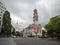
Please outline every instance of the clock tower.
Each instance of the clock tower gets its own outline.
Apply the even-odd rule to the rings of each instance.
[[[38,16],[37,9],[34,9],[33,19],[34,25],[37,25],[38,23]]]
[[[34,28],[34,32],[37,36],[42,34],[41,28],[42,28],[38,21],[38,14],[37,9],[34,9],[33,18]]]

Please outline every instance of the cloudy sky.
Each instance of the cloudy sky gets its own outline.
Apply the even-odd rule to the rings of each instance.
[[[60,15],[60,0],[1,0],[1,2],[3,2],[9,12],[10,12],[12,20],[11,19],[12,25],[16,27],[19,26],[17,27],[23,28],[27,26],[28,26],[28,25],[33,23],[33,10],[36,8],[38,11],[39,18],[39,22],[43,27],[48,21],[49,23],[49,19],[54,16],[59,15]],[[18,25],[17,24],[18,21]],[[16,25],[17,25],[17,26],[16,26]]]

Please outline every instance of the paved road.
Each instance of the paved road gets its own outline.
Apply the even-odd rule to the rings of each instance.
[[[60,41],[56,40],[53,40],[49,39],[51,40],[47,39],[43,39],[33,38],[23,38],[19,37],[21,38],[0,38],[0,45],[60,45]]]
[[[0,38],[0,45],[17,45],[13,39],[11,38]]]
[[[14,41],[15,41],[17,45],[60,45],[60,41],[56,40],[47,39],[43,39],[33,38],[15,38]]]

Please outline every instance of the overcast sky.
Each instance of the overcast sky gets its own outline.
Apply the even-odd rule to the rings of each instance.
[[[60,0],[1,0],[4,4],[10,13],[11,15],[12,20],[11,21],[13,26],[17,27],[16,24],[17,26],[17,21],[18,23],[18,27],[22,28],[27,27],[25,26],[29,26],[28,25],[33,23],[33,10],[36,8],[38,11],[39,18],[39,22],[43,27],[48,21],[49,23],[49,19],[54,16],[59,15],[60,15]]]

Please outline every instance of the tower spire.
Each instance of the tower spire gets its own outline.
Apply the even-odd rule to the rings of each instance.
[[[33,21],[35,25],[38,21],[38,16],[37,9],[34,9],[33,20]]]

